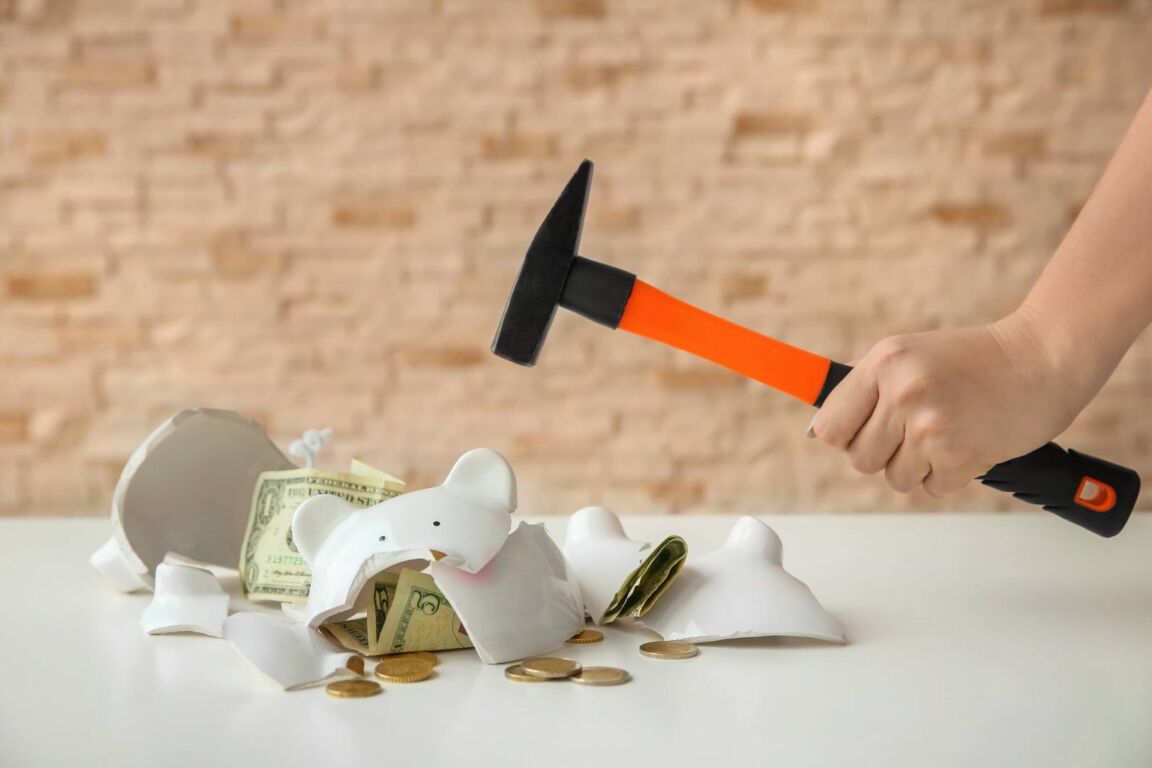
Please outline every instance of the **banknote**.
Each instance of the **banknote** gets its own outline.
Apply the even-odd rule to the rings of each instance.
[[[610,623],[621,616],[641,617],[652,608],[674,580],[686,562],[687,552],[686,542],[680,536],[670,536],[657,545],[644,560],[624,581],[601,618],[601,623]]]
[[[403,481],[354,461],[354,472],[344,473],[313,468],[264,472],[259,475],[253,494],[239,568],[245,595],[250,599],[297,603],[306,602],[311,580],[311,573],[292,540],[291,526],[293,514],[306,499],[323,494],[337,495],[357,507],[369,507],[404,491]]]
[[[373,591],[383,592],[383,600],[373,599],[368,606],[367,629],[370,646],[370,655],[399,653],[413,651],[433,651],[473,647],[459,618],[430,575],[410,569],[402,569],[394,586],[377,581]]]
[[[429,575],[409,569],[402,569],[398,572],[387,572],[377,575],[366,590],[368,598],[366,617],[330,623],[322,626],[336,641],[349,650],[368,656],[374,656],[417,651],[434,651],[473,647],[457,615]]]

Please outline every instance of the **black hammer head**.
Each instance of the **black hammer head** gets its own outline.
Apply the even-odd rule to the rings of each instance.
[[[506,306],[492,346],[492,351],[499,356],[521,365],[530,366],[535,364],[559,304],[572,264],[577,254],[593,168],[591,161],[584,160],[570,179],[537,231],[528,249],[521,269]]]

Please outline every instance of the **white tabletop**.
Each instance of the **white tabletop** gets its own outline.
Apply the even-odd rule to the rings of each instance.
[[[813,766],[1152,766],[1152,515],[1137,516],[1117,539],[1103,540],[1046,515],[786,517],[766,518],[784,540],[785,563],[846,626],[848,646],[761,639],[703,646],[694,660],[664,661],[642,658],[635,649],[648,633],[609,629],[605,643],[562,649],[582,662],[627,667],[635,680],[618,688],[519,684],[504,680],[501,665],[484,667],[470,650],[442,654],[437,677],[420,685],[388,685],[383,695],[363,700],[333,700],[320,688],[284,694],[221,640],[191,635],[145,636],[138,621],[151,596],[118,594],[106,587],[85,560],[108,533],[105,520],[0,520],[0,571],[4,614],[0,629],[0,766],[311,766],[687,766],[736,765]],[[648,517],[624,521],[635,539],[682,533],[695,553],[719,545],[733,521],[728,518]],[[549,523],[559,539],[563,520]]]

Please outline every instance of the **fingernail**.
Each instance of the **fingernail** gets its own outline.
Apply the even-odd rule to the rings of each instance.
[[[812,418],[809,423],[805,433],[805,436],[810,439],[815,438],[814,424],[819,412],[817,412]]]

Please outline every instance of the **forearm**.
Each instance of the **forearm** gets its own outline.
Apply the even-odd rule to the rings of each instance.
[[[1101,387],[1137,336],[1152,320],[1152,93],[1149,94],[1084,208],[1016,314],[1034,329],[1056,368],[1067,373],[1089,398]]]

